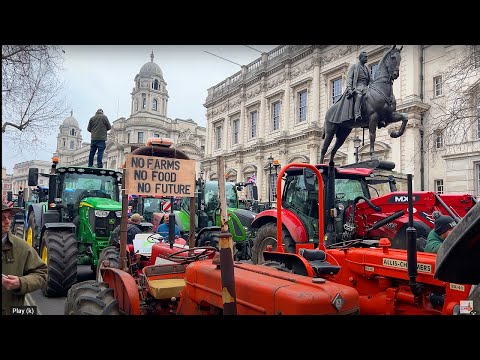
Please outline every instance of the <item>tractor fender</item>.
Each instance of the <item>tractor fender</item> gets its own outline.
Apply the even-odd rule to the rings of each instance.
[[[308,238],[306,230],[304,225],[298,217],[294,213],[289,210],[283,208],[281,209],[282,215],[282,221],[283,225],[288,231],[293,239],[297,243],[301,243],[308,242]],[[251,225],[252,228],[259,228],[264,225],[270,222],[274,223],[276,226],[277,218],[277,209],[269,209],[262,212],[256,216]]]

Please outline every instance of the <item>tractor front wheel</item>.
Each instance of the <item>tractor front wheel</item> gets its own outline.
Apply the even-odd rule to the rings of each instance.
[[[104,260],[109,262],[109,266],[107,267],[113,268],[120,269],[119,259],[120,257],[120,249],[115,246],[109,246],[105,248],[104,248],[100,254],[98,264],[96,271],[96,280],[99,282],[103,281],[100,268]]]
[[[272,222],[264,224],[257,232],[254,241],[252,251],[252,259],[251,259],[254,264],[263,264],[265,261],[263,254],[263,252],[267,250],[267,246],[271,245],[274,252],[277,247],[277,233],[276,224]],[[282,233],[284,248],[286,252],[292,253],[296,253],[296,246],[295,242],[286,228],[282,226]]]
[[[215,247],[219,251],[219,247],[218,232],[216,232],[206,231],[199,236],[198,241],[198,245],[196,246],[201,247],[208,246]]]
[[[77,280],[77,239],[75,235],[69,231],[64,231],[46,230],[43,237],[40,250],[41,259],[46,263],[48,270],[47,280],[42,290],[44,295],[48,297],[65,296],[68,290]]]
[[[114,292],[113,288],[109,288],[107,283],[90,280],[73,285],[68,291],[65,303],[64,315],[120,315],[118,301],[114,296]]]

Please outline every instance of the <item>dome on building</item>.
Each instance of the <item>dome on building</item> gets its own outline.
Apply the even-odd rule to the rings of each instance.
[[[72,126],[78,128],[79,128],[79,124],[77,120],[73,117],[73,111],[71,111],[71,116],[68,117],[63,121],[62,126],[70,127]]]
[[[163,74],[160,68],[157,64],[153,62],[154,55],[152,50],[151,57],[151,61],[143,65],[140,70],[139,75],[142,77],[150,77],[155,75],[158,76],[163,79]]]

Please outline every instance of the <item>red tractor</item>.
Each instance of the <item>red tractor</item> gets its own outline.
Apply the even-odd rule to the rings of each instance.
[[[334,282],[353,287],[359,294],[360,314],[398,314],[418,315],[453,314],[461,301],[468,298],[471,285],[448,283],[434,278],[436,267],[436,254],[417,252],[416,239],[416,230],[414,226],[414,207],[411,176],[409,175],[407,199],[408,203],[408,221],[406,250],[392,249],[390,240],[383,238],[379,240],[359,238],[338,243],[329,240],[337,237],[334,233],[335,210],[327,211],[329,218],[327,223],[318,218],[319,240],[294,244],[293,254],[281,243],[271,246],[277,251],[267,251],[262,254],[268,265],[284,271]],[[280,171],[277,192],[277,233],[275,238],[284,238],[282,231],[283,213],[280,189],[282,176],[291,168],[298,173],[302,173],[303,186],[308,193],[316,192],[319,200],[316,206],[319,214],[323,214],[325,209],[323,197],[323,181],[315,182],[315,173],[320,181],[321,175],[313,165],[296,163],[287,165]],[[332,163],[327,169],[330,173],[330,181],[336,174]],[[475,208],[476,219],[480,218],[480,205],[477,204]]]
[[[360,164],[355,167],[349,166],[334,169],[333,180],[329,182],[327,165],[315,165],[322,175],[322,180],[328,190],[326,196],[330,210],[320,214],[317,209],[318,197],[315,191],[306,191],[302,168],[289,167],[285,174],[283,189],[282,214],[282,231],[286,252],[295,252],[295,244],[305,244],[318,238],[318,224],[319,214],[323,215],[325,223],[333,215],[332,228],[330,232],[336,235],[328,240],[333,244],[360,238],[379,239],[385,237],[390,239],[393,248],[406,250],[406,230],[408,226],[407,203],[407,192],[398,190],[393,170],[395,165],[391,162],[374,160]],[[439,195],[433,192],[414,192],[413,196],[414,208],[414,226],[417,232],[418,251],[423,251],[428,234],[433,227],[432,211],[438,211],[451,216],[458,221],[475,205],[476,200],[469,194],[457,194]],[[276,209],[268,209],[258,214],[250,225],[257,230],[252,250],[252,260],[255,264],[264,262],[263,253],[267,247],[276,243],[276,233],[277,213]],[[376,189],[388,186],[390,192],[381,196]],[[402,181],[403,175],[396,178]]]

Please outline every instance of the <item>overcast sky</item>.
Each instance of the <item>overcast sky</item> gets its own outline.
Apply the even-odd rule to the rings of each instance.
[[[63,46],[65,53],[64,71],[60,74],[65,82],[65,93],[69,106],[73,111],[73,115],[79,123],[82,133],[83,141],[90,142],[90,133],[86,131],[88,121],[98,108],[102,108],[111,122],[120,117],[129,118],[131,105],[131,92],[134,86],[134,79],[143,65],[150,61],[150,55],[153,49],[154,61],[161,67],[169,96],[167,117],[173,118],[191,119],[202,126],[206,126],[206,109],[203,105],[207,96],[207,89],[215,85],[241,70],[240,66],[204,52],[207,51],[241,65],[246,65],[260,57],[261,53],[250,48],[268,52],[277,45],[202,45],[111,45],[107,46],[95,45],[75,45],[73,46]],[[27,151],[20,154],[12,154],[11,149],[4,151],[10,145],[2,139],[2,166],[7,167],[7,173],[11,174],[15,163],[31,160],[50,160],[56,149],[57,128],[49,137],[47,149],[39,151],[35,154]]]

